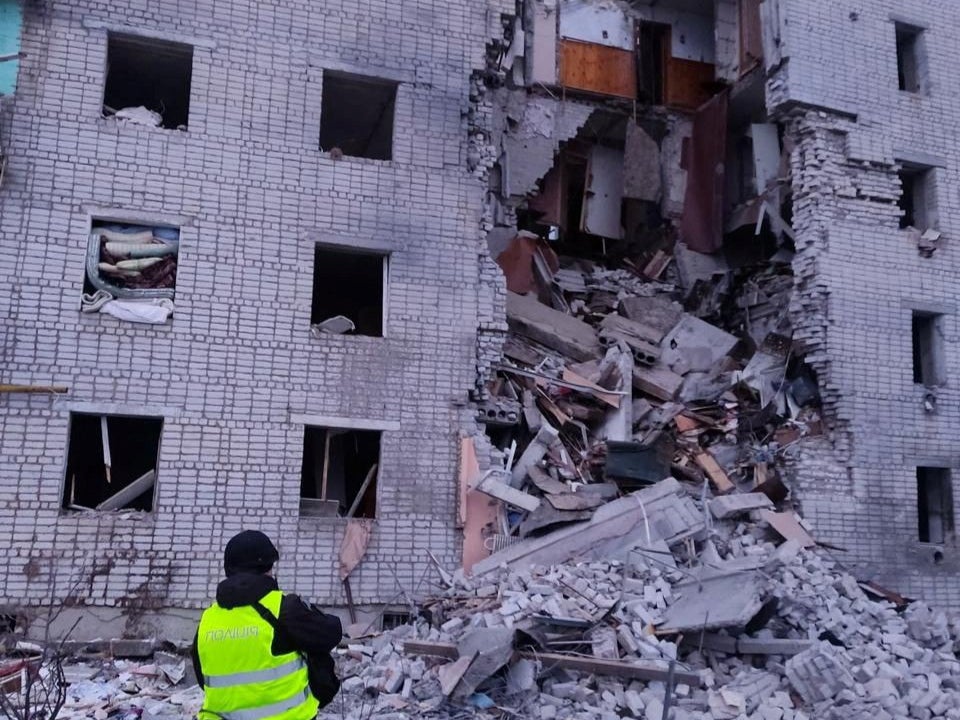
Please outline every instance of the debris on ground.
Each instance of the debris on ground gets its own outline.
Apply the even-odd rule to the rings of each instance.
[[[649,505],[650,538],[641,535],[610,554],[596,552],[608,539],[578,544],[576,552],[559,563],[527,564],[504,552],[505,562],[476,576],[454,573],[446,590],[421,605],[413,623],[373,636],[350,639],[338,653],[344,691],[320,718],[530,718],[724,720],[747,718],[758,720],[960,718],[960,624],[918,602],[901,607],[847,573],[826,549],[804,547],[795,539],[785,540],[762,518],[767,503],[737,511],[725,507],[723,520],[688,489],[683,499],[696,509],[700,524],[692,534],[665,537],[661,528],[675,508]],[[654,490],[663,497],[675,496],[680,483],[670,478],[623,500]]]

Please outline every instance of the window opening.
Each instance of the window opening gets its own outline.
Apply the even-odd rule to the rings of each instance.
[[[952,496],[952,482],[950,470],[945,468],[917,467],[918,529],[919,540],[926,543],[943,544],[952,535],[954,527]]]
[[[922,78],[923,70],[922,63],[921,44],[922,29],[914,26],[899,23],[895,24],[896,32],[896,40],[897,62],[899,90],[917,93],[922,91]]]
[[[304,432],[304,446],[301,476],[301,493],[300,516],[376,518],[376,503],[381,431],[353,430],[307,426]]]
[[[193,47],[185,44],[124,34],[109,33],[107,41],[107,63],[103,105],[103,114],[130,123],[185,130],[188,124],[193,56]]]
[[[388,261],[386,255],[332,249],[318,244],[315,248],[311,324],[316,334],[326,333],[351,334],[382,337],[384,332],[384,290]]]
[[[913,375],[914,383],[929,386],[942,384],[944,380],[942,337],[942,316],[928,313],[914,312],[912,318]]]
[[[70,417],[67,460],[62,507],[68,510],[152,510],[163,418],[137,417],[72,413]]]
[[[174,227],[124,223],[95,219],[92,224],[88,242],[81,308],[86,313],[98,312],[112,315],[122,320],[157,324],[165,322],[173,312],[178,262],[180,230]]]
[[[344,155],[381,160],[391,160],[397,83],[381,79],[349,75],[324,70],[319,145],[321,150],[331,152],[336,149]]]
[[[901,184],[901,193],[898,206],[902,212],[899,224],[901,229],[912,227],[922,230],[933,228],[936,224],[936,212],[934,173],[932,168],[913,165],[904,165],[899,172],[899,176]]]

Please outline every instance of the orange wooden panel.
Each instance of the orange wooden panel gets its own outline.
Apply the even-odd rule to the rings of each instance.
[[[713,64],[687,60],[670,56],[667,65],[665,87],[665,104],[672,107],[694,110],[712,97],[712,89],[715,82],[715,68]]]
[[[630,51],[577,40],[561,39],[560,83],[564,87],[632,99],[636,99],[636,65],[634,53]]]

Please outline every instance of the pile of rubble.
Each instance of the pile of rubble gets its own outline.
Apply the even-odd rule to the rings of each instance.
[[[502,717],[675,720],[758,718],[762,720],[960,718],[960,626],[945,615],[850,576],[822,551],[772,533],[765,495],[731,495],[701,503],[672,478],[625,498],[648,512],[637,541],[636,527],[624,522],[605,534],[587,524],[567,545],[556,564],[530,563],[536,552],[500,558],[471,577],[450,575],[446,592],[422,605],[416,621],[379,635],[351,640],[342,653],[343,692],[320,718]]]
[[[811,370],[793,355],[788,307],[794,283],[787,252],[780,261],[734,271],[714,257],[693,253],[677,243],[670,257],[659,251],[645,265],[622,258],[619,268],[580,258],[558,258],[548,241],[523,230],[491,241],[492,253],[506,276],[508,333],[503,358],[479,405],[478,418],[501,453],[471,480],[471,488],[504,502],[499,523],[482,538],[488,547],[498,548],[590,517],[598,505],[669,476],[700,484],[709,482],[717,494],[742,489],[761,491],[778,503],[787,495],[780,462],[801,437],[820,434],[819,395]]]
[[[98,720],[174,720],[178,718],[195,717],[202,703],[202,693],[185,658],[177,654],[163,651],[153,652],[153,641],[117,641],[123,645],[134,646],[137,659],[117,658],[107,641],[100,652],[90,648],[76,647],[61,661],[62,646],[20,641],[10,646],[6,637],[0,644],[4,650],[0,666],[0,717],[18,718],[51,718],[58,704],[63,702],[55,717],[59,720],[92,718]]]

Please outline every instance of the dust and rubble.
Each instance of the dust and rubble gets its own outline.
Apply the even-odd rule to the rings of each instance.
[[[609,517],[605,534],[567,535],[554,563],[532,563],[530,554],[501,550],[479,574],[447,573],[445,589],[419,606],[416,621],[379,634],[367,635],[362,624],[349,629],[355,634],[340,651],[343,693],[320,717],[437,718],[474,717],[705,719],[904,718],[960,717],[960,662],[957,658],[960,624],[949,616],[848,575],[826,549],[805,549],[797,539],[784,540],[762,517],[768,503],[722,508],[723,519],[691,489],[669,479],[627,497],[643,508],[640,496],[667,498],[690,506],[690,517],[675,514],[676,507],[650,502],[639,539],[625,540],[633,526]]]
[[[340,695],[319,715],[319,719],[500,718],[641,718],[645,720],[822,719],[960,718],[960,620],[847,573],[833,551],[784,537],[767,521],[770,499],[736,495],[704,500],[696,489],[670,478],[609,503],[609,514],[548,543],[528,541],[502,549],[474,574],[437,568],[437,591],[410,607],[412,620],[379,633],[369,621],[352,624],[335,655],[343,685]],[[0,679],[8,705],[50,676],[63,678],[61,718],[152,719],[194,716],[203,698],[183,655],[155,640],[59,644],[56,665],[40,644],[5,640]]]

